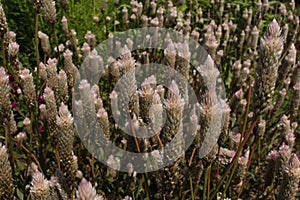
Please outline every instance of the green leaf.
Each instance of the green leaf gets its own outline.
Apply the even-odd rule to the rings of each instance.
[[[24,200],[24,195],[17,187],[17,195],[20,200]]]
[[[19,121],[17,124],[17,126],[18,128],[22,128],[23,126],[23,121]]]

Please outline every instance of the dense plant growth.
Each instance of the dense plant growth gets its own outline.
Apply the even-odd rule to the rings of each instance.
[[[0,4],[0,39],[1,43],[0,92],[0,200],[27,199],[44,200],[151,199],[265,199],[294,200],[300,198],[300,127],[300,42],[299,25],[300,5],[293,0],[282,2],[265,0],[261,1],[190,0],[168,1],[145,0],[141,1],[73,0],[2,0]],[[157,163],[176,158],[172,164],[147,173],[136,173],[138,166],[133,163],[124,163],[104,145],[110,141],[123,150],[137,153],[150,152]],[[178,41],[167,34],[162,36],[157,32],[147,32],[134,38],[129,36],[122,42],[117,40],[117,34],[128,30],[145,27],[163,28],[178,32],[183,39]],[[158,75],[148,75],[139,85],[137,79],[143,72],[142,67],[151,63],[160,63],[179,73],[181,78],[177,80],[171,70],[166,70]],[[135,49],[138,41],[152,45],[162,39],[166,49]],[[173,140],[175,144],[167,157],[157,151]],[[93,154],[89,152],[79,136],[83,132],[88,145],[97,144]],[[145,135],[152,133],[152,137],[139,138],[135,136],[144,130],[137,126],[150,126]],[[198,104],[191,106],[186,99],[192,99],[189,87],[195,92]],[[187,150],[183,152],[187,135],[192,135],[194,140]],[[125,127],[132,135],[125,134],[118,125],[123,118]],[[93,74],[102,74],[101,80],[85,80]],[[106,137],[95,138],[93,130],[101,130]],[[201,157],[197,153],[203,146],[210,151]],[[96,154],[104,157],[110,167],[97,160]],[[207,49],[200,54],[194,51],[200,45]],[[119,101],[128,101],[128,107],[120,108]],[[159,85],[162,78],[169,79],[168,85]],[[122,94],[115,88],[122,79]],[[204,139],[219,135],[217,142]],[[129,114],[129,120],[121,114],[124,108]],[[99,47],[100,43],[108,44],[106,50]],[[122,166],[126,166],[128,172],[118,171]],[[190,108],[192,115],[185,115]],[[102,55],[118,55],[113,58]],[[190,39],[199,43],[189,43]],[[189,128],[184,124],[188,120]],[[89,66],[88,70],[82,66]]]

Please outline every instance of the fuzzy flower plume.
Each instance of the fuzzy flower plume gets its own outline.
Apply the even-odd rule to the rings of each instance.
[[[58,136],[58,147],[61,161],[62,165],[62,171],[63,171],[66,178],[66,181],[69,187],[69,188],[71,192],[74,185],[74,182],[78,166],[77,163],[77,159],[74,159],[73,148],[74,135],[73,118],[67,106],[63,103],[62,102],[59,108],[59,113],[57,117],[57,121],[56,122],[59,129]]]
[[[44,175],[40,172],[39,171],[35,171],[33,174],[32,179],[30,190],[30,194],[32,199],[35,200],[50,200],[50,190],[49,183],[47,179],[45,179]]]
[[[9,118],[10,110],[10,106],[11,104],[9,96],[10,91],[9,80],[8,76],[5,71],[3,67],[0,67],[0,104],[0,123],[2,124],[5,120]]]
[[[281,36],[281,31],[280,27],[275,19],[270,23],[270,24],[264,36],[261,40],[260,49],[260,60],[256,72],[256,77],[254,89],[254,103],[256,108],[257,108],[256,112],[261,113],[265,112],[268,108],[271,102],[275,87],[276,82],[278,75],[279,60],[281,56],[283,49],[283,39]]]
[[[284,174],[280,190],[278,198],[278,200],[292,200],[296,199],[296,195],[299,188],[300,176],[300,163],[299,159],[296,154],[292,154],[292,155],[287,164],[285,168]]]
[[[14,198],[14,190],[15,190],[13,182],[11,167],[10,163],[9,163],[7,151],[6,147],[0,143],[0,197],[1,197],[5,200],[13,200]]]
[[[24,95],[25,100],[27,104],[30,108],[33,108],[35,105],[36,99],[36,95],[35,86],[34,84],[32,75],[28,69],[25,69],[21,71],[21,81],[23,89]]]
[[[98,195],[97,194],[95,189],[90,182],[83,178],[81,181],[77,191],[76,190],[76,195],[77,199],[75,200],[103,200],[103,197]]]
[[[51,0],[43,0],[43,4],[44,16],[46,20],[49,24],[54,25],[56,22],[56,14],[55,1]]]
[[[0,39],[4,39],[3,38],[5,34],[8,30],[7,22],[6,20],[6,16],[3,8],[1,2],[0,5]]]

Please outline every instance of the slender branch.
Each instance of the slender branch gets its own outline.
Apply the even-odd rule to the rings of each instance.
[[[134,128],[131,120],[130,119],[130,124],[132,132],[134,136],[134,139],[138,152],[140,152],[140,148],[138,142]]]
[[[190,187],[192,198],[192,200],[196,199],[195,198],[194,195],[193,186],[192,177],[189,178],[190,182]]]
[[[35,18],[35,42],[36,58],[36,64],[37,68],[36,79],[36,85],[38,89],[39,83],[39,72],[40,74],[39,66],[40,62],[39,53],[39,46],[38,31],[38,25],[39,19],[38,21],[39,15],[40,14],[36,13]]]

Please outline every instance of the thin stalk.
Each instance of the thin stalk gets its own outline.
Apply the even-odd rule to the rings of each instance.
[[[192,177],[189,178],[190,182],[190,187],[192,198],[192,200],[196,199],[194,197],[194,193],[193,186]]]
[[[140,149],[136,135],[132,122],[133,121],[130,121],[131,129],[134,136],[134,138],[135,144],[139,153],[140,153]]]
[[[255,141],[252,145],[252,146],[249,158],[247,165],[246,173],[245,174],[243,178],[242,185],[240,192],[238,194],[238,198],[239,198],[243,190],[244,184],[247,177],[250,166],[250,164],[252,160],[256,144],[256,143]]]
[[[92,154],[91,162],[92,176],[93,180],[95,177],[95,169],[94,165],[95,163],[94,154]]]
[[[248,115],[250,108],[250,103],[252,90],[251,83],[252,81],[250,76],[249,84],[248,97],[247,102],[248,102],[245,115],[245,118],[242,131],[242,136],[245,136],[238,147],[238,150],[237,150],[232,162],[229,165],[226,169],[224,174],[222,178],[216,188],[212,196],[211,200],[217,193],[217,192],[228,174],[229,174],[231,168],[233,167],[230,177],[227,181],[225,185],[227,186],[227,188],[225,187],[223,194],[227,192],[226,191],[228,187],[232,177],[235,171],[236,165],[237,167],[237,162],[239,155],[242,151],[244,146],[250,137],[251,134],[259,119],[257,116],[254,116],[253,120],[250,127],[245,135],[246,128],[247,123]]]
[[[136,135],[133,125],[131,120],[130,119],[130,124],[132,132],[133,132],[134,138],[135,143],[138,151],[139,153],[141,152],[140,149]],[[146,193],[146,194],[148,197],[150,193],[151,195],[150,191],[146,176],[144,173],[142,176],[143,180],[144,178],[145,187],[147,192]]]
[[[235,155],[232,160],[232,161],[228,166],[225,171],[224,174],[221,179],[218,183],[212,195],[211,196],[210,200],[214,200],[213,199],[216,195],[223,183],[226,178],[226,177],[234,166],[235,166],[235,160],[236,162],[238,158],[243,149],[243,148],[250,137],[253,129],[256,125],[258,121],[258,119],[256,118],[254,118],[251,125],[246,134],[243,141],[239,145]]]
[[[11,146],[10,140],[11,140],[10,130],[10,126],[9,122],[6,123],[8,124],[4,126],[5,136],[5,145],[8,150],[10,157],[9,155],[9,159],[11,164],[12,170],[13,175],[14,173],[14,159],[13,150]]]
[[[162,142],[158,133],[151,127],[151,128],[155,135],[156,136],[161,148],[165,147],[164,146]]]
[[[231,173],[230,176],[225,185],[224,191],[223,191],[221,199],[224,199],[226,192],[229,187],[234,174],[235,173]],[[236,169],[238,165],[237,166],[238,159],[236,159],[234,164],[235,164],[232,170],[232,172],[235,172]]]
[[[37,165],[40,171],[40,172],[44,173],[43,172],[42,168],[38,160],[34,154],[31,154],[32,157],[34,161]],[[30,149],[29,151],[21,142],[21,147],[24,151],[25,149],[25,152],[29,154],[30,153]]]
[[[217,166],[216,179],[216,183],[217,183],[219,178],[220,172],[219,173],[220,169],[220,145],[218,148],[218,155]]]
[[[39,54],[39,46],[38,31],[38,19],[39,15],[40,14],[36,13],[35,18],[35,42],[36,58],[37,71],[36,76],[36,83],[37,91],[39,87],[38,88],[39,84],[39,72],[40,74],[39,65],[40,61]]]
[[[250,108],[250,103],[251,99],[252,89],[251,84],[252,86],[252,80],[250,76],[249,81],[248,88],[249,86],[247,101],[247,106],[245,115],[244,124],[243,122],[242,136],[244,136],[247,124],[248,116]]]
[[[197,149],[198,148],[194,148],[189,161],[189,166],[193,165],[192,164],[193,159],[196,151]]]
[[[211,198],[210,197],[210,187],[211,173],[211,164],[208,168],[208,172],[207,185],[207,199]]]
[[[206,200],[207,186],[206,182],[207,184],[208,170],[207,168],[206,171],[204,179],[204,183],[203,194],[202,199],[205,200]]]

